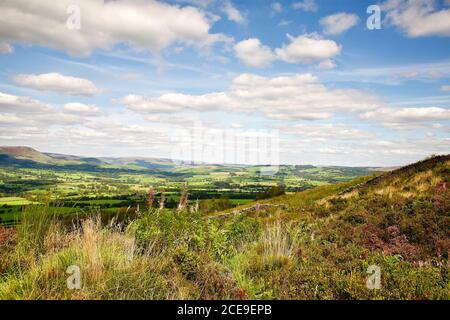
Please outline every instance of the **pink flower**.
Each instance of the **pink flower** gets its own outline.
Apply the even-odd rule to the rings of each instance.
[[[147,193],[147,202],[148,208],[151,208],[153,205],[155,193],[153,188],[151,186]]]
[[[178,206],[178,210],[182,210],[186,209],[188,202],[188,191],[186,187],[184,188],[183,188],[179,204]]]

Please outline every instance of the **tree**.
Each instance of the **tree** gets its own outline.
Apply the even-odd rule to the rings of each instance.
[[[260,193],[257,197],[258,200],[267,199],[280,196],[285,194],[285,190],[284,186],[273,186],[263,191],[265,192]]]

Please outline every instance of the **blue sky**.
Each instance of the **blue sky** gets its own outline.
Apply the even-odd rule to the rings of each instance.
[[[371,166],[404,164],[438,153],[448,153],[450,145],[450,2],[417,0],[359,1],[300,0],[282,1],[249,1],[189,0],[169,1],[133,0],[103,1],[99,0],[41,1],[39,5],[30,6],[31,0],[17,0],[1,2],[0,31],[0,145],[27,145],[43,151],[93,156],[126,156],[177,157],[175,150],[214,148],[217,142],[226,154],[247,152],[222,143],[230,134],[275,135],[277,140],[277,159],[280,163],[301,164]],[[366,11],[370,5],[378,5],[381,11],[381,29],[369,30],[365,24],[370,15]],[[220,163],[218,157],[204,151],[200,160]],[[205,136],[189,139],[200,124]],[[220,136],[218,140],[205,138],[212,135]],[[184,157],[189,158],[192,152],[184,152]]]

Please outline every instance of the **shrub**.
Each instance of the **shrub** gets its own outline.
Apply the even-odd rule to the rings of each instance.
[[[260,223],[254,218],[249,217],[245,215],[240,215],[229,225],[227,229],[228,230],[227,237],[228,235],[228,240],[232,246],[238,247],[244,243],[256,241],[259,237],[261,232],[261,227]]]

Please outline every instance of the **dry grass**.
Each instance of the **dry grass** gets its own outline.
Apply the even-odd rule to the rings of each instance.
[[[358,190],[354,190],[349,192],[348,192],[340,196],[343,199],[347,199],[354,198],[359,196],[359,192]]]
[[[293,247],[289,238],[289,236],[286,230],[282,225],[280,221],[276,221],[263,232],[261,240],[263,248],[263,254],[265,258],[270,259],[290,259],[293,255]]]

